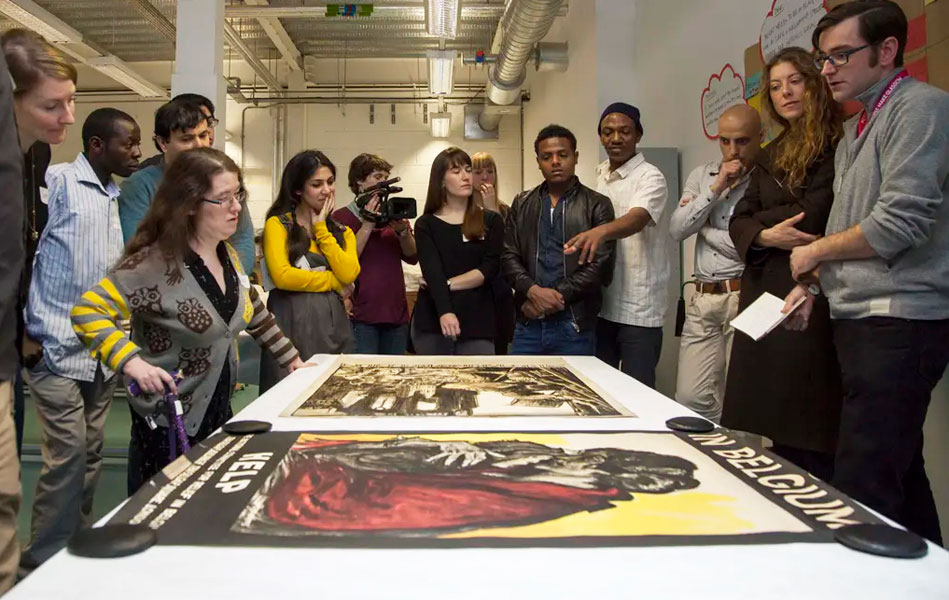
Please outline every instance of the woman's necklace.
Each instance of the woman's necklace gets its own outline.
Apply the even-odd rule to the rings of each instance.
[[[30,165],[30,175],[29,179],[30,183],[31,205],[30,235],[33,242],[38,240],[39,234],[37,230],[36,209],[36,190],[37,186],[35,182],[35,159],[33,153],[32,146],[28,153]]]
[[[310,216],[308,213],[305,217],[301,217],[295,210],[293,214],[295,223],[306,231],[308,236],[311,241],[315,241],[315,233],[313,230],[312,224],[310,222]]]

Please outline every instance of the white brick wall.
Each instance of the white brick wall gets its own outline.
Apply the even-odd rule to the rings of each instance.
[[[470,154],[481,151],[491,152],[498,165],[501,199],[509,204],[521,187],[520,117],[508,116],[501,120],[498,140],[468,141],[463,138],[463,106],[449,106],[452,118],[450,138],[432,139],[429,125],[422,122],[422,108],[415,104],[396,104],[396,124],[391,123],[390,104],[375,104],[375,124],[369,124],[369,104],[355,104],[342,107],[324,104],[307,106],[305,148],[322,150],[337,166],[337,206],[344,206],[354,198],[347,184],[348,166],[352,158],[363,152],[377,153],[394,165],[392,176],[399,176],[404,190],[398,195],[417,198],[419,215],[423,210],[432,161],[440,151],[452,145],[459,146]],[[272,199],[272,177],[281,177],[272,173],[272,122],[267,110],[252,110],[247,113],[245,179],[249,192],[249,209],[256,228],[261,228]],[[228,145],[229,154],[240,162],[239,133]],[[417,267],[405,265],[408,283],[411,288],[419,272]],[[236,119],[239,131],[240,110],[229,110],[228,121]],[[285,157],[288,161],[293,156],[289,152]]]
[[[404,190],[400,195],[417,198],[420,215],[423,209],[432,161],[441,150],[450,146],[459,146],[470,154],[482,151],[490,152],[498,163],[500,198],[508,204],[521,189],[520,117],[508,115],[501,120],[498,140],[470,141],[464,139],[464,114],[462,105],[449,106],[452,117],[450,138],[432,139],[429,125],[422,122],[421,104],[396,104],[396,124],[391,124],[390,103],[375,104],[375,124],[369,124],[369,104],[353,104],[341,106],[322,104],[306,105],[304,148],[322,150],[337,166],[337,206],[344,206],[354,198],[347,185],[348,166],[353,157],[363,152],[379,154],[395,166],[392,175],[401,177]],[[245,184],[249,193],[248,207],[256,229],[262,228],[267,210],[271,204],[274,177],[279,180],[280,172],[273,173],[273,119],[271,109],[252,107],[246,110],[244,144],[241,148],[241,115],[247,105],[240,105],[228,98],[225,128],[219,125],[216,136],[226,136],[225,151],[239,166],[243,160]],[[146,157],[157,153],[152,142],[154,113],[162,102],[110,102],[77,104],[75,125],[70,129],[67,141],[53,150],[53,163],[71,161],[81,149],[81,125],[91,111],[102,106],[112,106],[128,112],[136,119],[142,130],[142,150]],[[419,269],[407,266],[407,276],[411,283]],[[532,143],[534,132],[528,132],[526,143]],[[288,128],[301,125],[290,120]],[[527,166],[530,171],[537,170],[533,163]],[[435,104],[430,104],[429,111],[436,110]],[[287,153],[284,160],[289,160],[293,153]]]
[[[463,138],[463,107],[451,105],[452,118],[451,137],[444,139],[431,138],[429,125],[423,123],[421,107],[415,104],[396,104],[396,125],[390,122],[390,104],[375,104],[375,124],[369,124],[369,105],[355,104],[343,107],[324,105],[307,105],[305,148],[322,150],[337,166],[337,205],[342,206],[351,201],[353,196],[347,185],[348,164],[356,155],[365,152],[378,154],[394,165],[392,176],[401,176],[404,190],[400,195],[414,197],[419,201],[418,211],[422,213],[432,161],[441,150],[455,144],[471,154],[481,151],[491,152],[498,164],[501,198],[509,202],[520,189],[521,167],[519,120],[516,116],[507,117],[501,121],[499,140],[468,141]],[[251,192],[250,209],[256,227],[262,227],[264,215],[271,202],[272,124],[267,111],[251,111],[247,117],[246,179]],[[233,155],[240,150],[235,146]],[[285,158],[289,160],[292,154],[288,153]]]

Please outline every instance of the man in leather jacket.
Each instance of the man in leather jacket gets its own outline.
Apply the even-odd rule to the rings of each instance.
[[[502,271],[509,284],[514,288],[518,317],[511,354],[554,355],[592,355],[595,350],[595,330],[602,299],[602,289],[612,278],[615,242],[601,244],[591,259],[581,264],[576,254],[564,255],[564,243],[578,234],[614,220],[614,210],[609,198],[581,184],[575,174],[577,160],[576,137],[568,130],[558,125],[549,125],[539,132],[534,144],[538,165],[545,179],[544,183],[517,196],[506,219]]]

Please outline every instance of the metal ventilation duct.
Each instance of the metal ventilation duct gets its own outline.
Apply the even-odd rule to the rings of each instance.
[[[510,105],[517,101],[522,86],[526,77],[526,64],[532,56],[534,46],[546,36],[564,0],[512,0],[501,21],[503,39],[496,63],[489,68],[486,96],[488,101],[498,105]],[[492,131],[497,129],[501,115],[485,109],[479,117],[479,124],[484,130]]]

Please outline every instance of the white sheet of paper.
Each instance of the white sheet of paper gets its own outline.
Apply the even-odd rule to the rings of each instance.
[[[801,298],[787,314],[781,312],[784,306],[785,301],[765,291],[761,296],[733,319],[730,324],[756,341],[762,338],[779,325],[803,302],[805,298]]]

